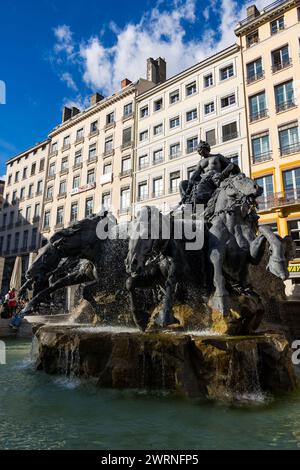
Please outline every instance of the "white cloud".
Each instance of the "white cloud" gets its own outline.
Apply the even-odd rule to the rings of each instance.
[[[70,65],[77,64],[82,72],[82,79],[85,85],[93,90],[99,90],[109,95],[120,88],[120,81],[126,77],[134,81],[146,75],[146,61],[148,57],[164,57],[167,62],[168,76],[171,76],[228,46],[235,42],[234,28],[239,20],[246,16],[246,7],[254,2],[250,0],[242,4],[236,0],[208,0],[203,11],[203,2],[198,0],[172,0],[171,7],[167,9],[165,0],[160,0],[156,7],[147,13],[136,23],[130,23],[121,28],[112,22],[110,28],[115,40],[112,47],[106,47],[102,40],[102,35],[92,37],[75,44],[70,26],[63,25],[55,29],[56,43],[55,48],[56,54],[68,53]],[[259,0],[255,3],[261,8],[265,1]],[[188,36],[187,31],[192,27],[192,34]],[[214,27],[210,22],[212,17]]]
[[[67,84],[68,88],[72,89],[74,91],[78,91],[78,88],[70,72],[64,72],[61,77],[61,80]]]

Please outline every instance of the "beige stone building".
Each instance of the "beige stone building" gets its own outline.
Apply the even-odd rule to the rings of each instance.
[[[47,172],[43,213],[42,232],[47,238],[56,231],[101,210],[103,208],[110,208],[119,220],[127,219],[132,202],[132,171],[134,147],[135,119],[135,96],[155,85],[151,82],[141,79],[135,85],[128,80],[123,80],[121,91],[105,99],[97,93],[91,97],[91,107],[81,112],[75,108],[64,108],[62,124],[55,128],[49,135],[51,142]]]
[[[297,244],[297,260],[291,266],[291,275],[295,278],[294,283],[300,283],[300,132],[299,128],[300,72],[299,48],[300,40],[300,0],[278,0],[260,11],[253,5],[248,10],[248,17],[239,24],[236,30],[236,34],[240,43],[243,63],[249,148],[251,157],[251,174],[265,190],[260,203],[261,224],[270,224],[281,236],[291,235]]]
[[[5,258],[5,262],[2,286],[4,290],[8,288],[10,276],[16,256],[22,256],[23,273],[27,268],[29,261],[29,255],[40,247],[41,242],[40,229],[40,222],[42,211],[45,184],[47,161],[49,149],[49,141],[47,140],[40,143],[8,160],[6,166],[6,179],[4,191],[3,208],[0,214],[0,248],[1,256]]]
[[[137,97],[137,121],[136,150],[134,168],[134,204],[135,212],[144,204],[157,205],[167,212],[180,201],[179,188],[180,181],[189,177],[199,160],[197,145],[200,140],[205,140],[210,143],[213,153],[221,153],[238,163],[245,173],[249,174],[249,158],[247,144],[247,131],[244,107],[243,82],[241,57],[238,46],[234,45],[169,79]]]

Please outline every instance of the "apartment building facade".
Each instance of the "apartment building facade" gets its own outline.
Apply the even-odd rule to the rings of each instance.
[[[243,171],[248,174],[250,170],[247,146],[247,132],[244,108],[243,81],[240,71],[242,67],[240,54],[238,46],[234,45],[175,76],[137,97],[136,126],[136,149],[134,167],[134,214],[143,204],[158,205],[163,211],[168,212],[180,202],[179,185],[181,180],[188,179],[199,161],[197,147],[200,140],[209,141],[213,153],[221,153],[239,164]]]
[[[299,57],[300,47],[300,0],[279,0],[260,11],[254,5],[248,8],[248,17],[237,26],[236,33],[240,44],[243,63],[249,147],[251,159],[251,175],[265,190],[260,202],[260,211],[261,223],[271,225],[274,231],[282,236],[291,235],[297,245],[297,259],[290,269],[292,277],[296,278],[295,282],[300,283],[300,126],[300,61]]]
[[[27,269],[29,261],[30,253],[35,252],[39,249],[41,243],[40,226],[40,222],[42,211],[46,174],[47,162],[49,150],[49,139],[42,142],[8,160],[6,166],[6,178],[3,201],[3,207],[0,213],[0,253],[5,262],[1,263],[2,269],[0,274],[0,278],[3,277],[2,284],[3,288],[8,289],[9,279],[14,263],[16,256],[22,256],[23,273]]]

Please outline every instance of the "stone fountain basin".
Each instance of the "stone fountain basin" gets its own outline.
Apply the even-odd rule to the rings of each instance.
[[[37,332],[38,354],[36,369],[47,373],[88,378],[96,378],[100,388],[119,389],[163,390],[173,392],[192,398],[205,397],[213,399],[223,399],[229,396],[267,392],[273,393],[291,391],[298,385],[291,359],[291,351],[287,340],[280,334],[266,333],[253,336],[235,337],[214,335],[209,332],[182,332],[144,333],[138,330],[127,328],[97,327],[93,328],[52,325],[42,326]]]

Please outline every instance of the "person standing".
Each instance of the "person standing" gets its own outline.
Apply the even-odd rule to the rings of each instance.
[[[14,316],[16,312],[17,302],[16,288],[11,288],[7,295],[8,307],[10,318]]]

